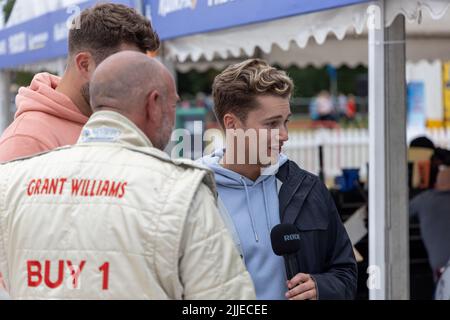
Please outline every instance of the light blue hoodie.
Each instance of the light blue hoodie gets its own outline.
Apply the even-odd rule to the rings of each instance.
[[[226,169],[219,164],[224,155],[224,151],[220,150],[209,156],[202,158],[201,162],[215,172],[215,175],[220,201],[224,206],[235,227],[231,232],[237,231],[240,250],[243,254],[245,263],[255,285],[257,299],[264,300],[286,300],[285,295],[287,291],[284,259],[274,254],[272,249],[270,235],[272,228],[280,223],[277,179],[274,174],[260,176],[255,182],[235,172]],[[285,155],[280,155],[280,161],[278,166],[282,166],[288,159]]]

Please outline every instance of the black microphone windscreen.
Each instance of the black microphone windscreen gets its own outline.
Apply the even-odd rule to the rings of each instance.
[[[295,225],[291,224],[281,224],[274,227],[271,233],[271,237],[272,247],[275,254],[279,256],[283,256],[293,254],[299,251],[300,247],[300,235],[299,231]]]

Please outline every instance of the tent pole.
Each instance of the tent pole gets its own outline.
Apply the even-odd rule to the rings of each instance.
[[[407,181],[408,171],[407,158],[406,73],[405,23],[404,15],[399,15],[385,32],[387,44],[385,48],[386,102],[386,125],[387,169],[386,175],[387,181],[386,187],[387,201],[387,246],[390,275],[388,277],[388,298],[398,300],[406,300],[410,298],[409,278],[409,241],[408,186]]]
[[[408,201],[406,144],[406,88],[405,65],[405,20],[403,16],[398,16],[390,27],[384,28],[384,7],[385,1],[376,1],[378,9],[374,10],[375,15],[379,14],[378,21],[373,28],[369,28],[369,116],[370,138],[369,207],[369,277],[368,284],[371,300],[392,299],[409,299],[409,236]]]
[[[134,7],[137,11],[138,12],[141,14],[145,15],[146,13],[144,7],[143,0],[134,0]]]
[[[369,13],[369,17],[374,20],[368,21],[369,33],[368,37],[369,61],[368,65],[369,79],[369,129],[370,133],[369,156],[369,261],[368,278],[369,298],[372,300],[382,300],[386,299],[386,274],[385,266],[386,262],[385,249],[385,180],[386,176],[385,171],[385,132],[384,127],[385,121],[385,86],[385,72],[384,67],[385,63],[384,48],[383,44],[384,38],[384,1],[377,1],[375,6],[369,7],[374,10]]]
[[[11,72],[6,70],[0,70],[0,136],[8,126],[12,119],[11,120],[10,100],[11,102],[10,96]]]

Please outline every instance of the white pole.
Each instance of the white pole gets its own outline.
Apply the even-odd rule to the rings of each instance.
[[[10,71],[0,70],[0,136],[9,124],[10,120],[10,90],[11,80]]]
[[[134,0],[134,6],[137,11],[142,14],[145,15],[145,9],[144,11],[143,1],[141,0]]]
[[[405,41],[405,18],[401,15],[397,16],[389,27],[385,27],[385,1],[377,1],[378,6],[379,25],[375,28],[369,28],[369,109],[370,140],[369,209],[369,287],[371,299],[409,299],[409,231],[406,141],[406,86],[405,63],[406,56]]]
[[[368,46],[369,52],[369,62],[368,66],[369,72],[369,163],[369,267],[368,272],[369,276],[368,280],[369,296],[370,300],[382,300],[386,299],[386,287],[385,224],[385,198],[384,187],[386,183],[385,176],[386,171],[385,164],[385,132],[384,128],[385,110],[385,81],[384,37],[384,0],[376,1],[374,5],[369,7],[369,19],[368,23],[369,31],[369,42]]]

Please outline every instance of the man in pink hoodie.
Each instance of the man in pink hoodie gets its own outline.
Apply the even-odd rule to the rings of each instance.
[[[92,113],[89,103],[89,81],[97,65],[109,56],[123,50],[131,50],[143,52],[156,51],[160,45],[159,37],[153,30],[149,21],[134,10],[123,5],[106,3],[98,5],[92,8],[84,10],[79,17],[78,26],[69,32],[69,50],[68,65],[65,73],[62,78],[45,73],[37,74],[29,87],[20,89],[16,99],[17,111],[14,122],[6,129],[0,139],[0,163],[24,157],[51,150],[59,147],[76,143],[83,127]]]

